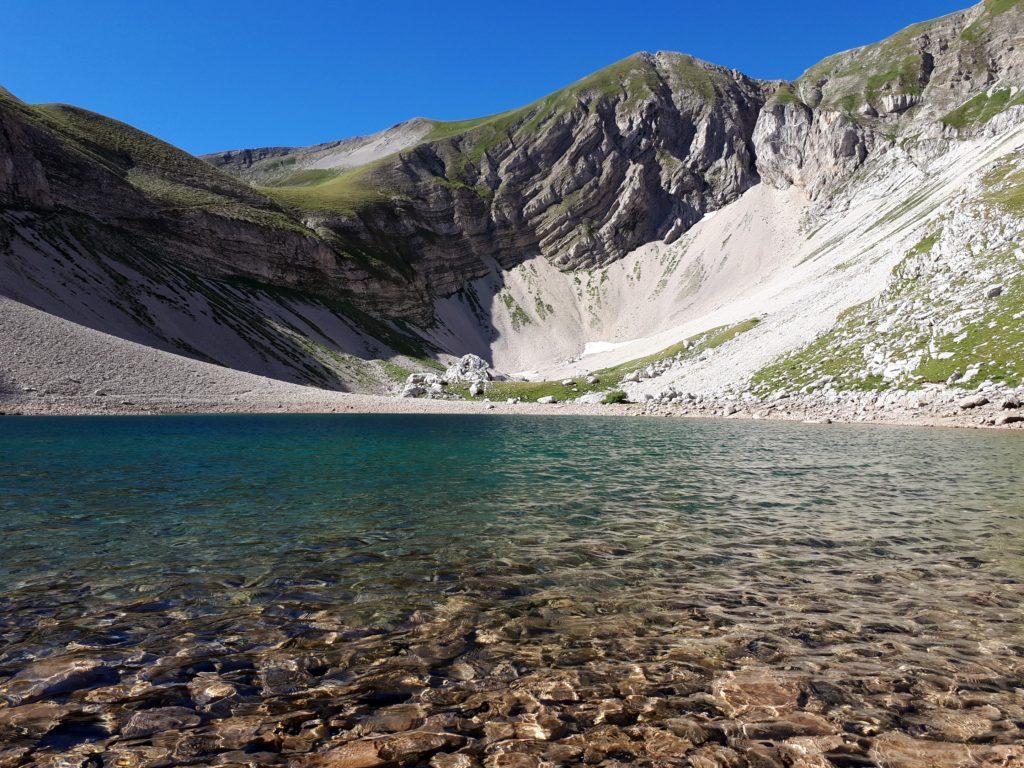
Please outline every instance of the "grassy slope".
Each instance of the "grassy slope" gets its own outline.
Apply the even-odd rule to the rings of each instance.
[[[58,145],[79,159],[119,178],[145,196],[157,210],[166,212],[197,210],[220,216],[309,234],[274,203],[254,190],[192,156],[131,126],[86,110],[60,104],[28,105],[4,91],[0,93],[0,107],[14,112],[19,119],[49,134]]]
[[[919,41],[941,18],[913,25],[882,41],[862,48],[828,57],[808,70],[797,82],[797,92],[808,92],[810,86],[825,79],[829,81],[824,91],[821,106],[845,112],[853,119],[863,119],[858,110],[866,104],[877,107],[882,96],[889,94],[920,94],[923,89],[925,63],[920,52]],[[1024,0],[985,0],[983,14],[964,30],[959,43],[965,61],[984,59],[984,45],[990,26],[997,17],[1010,11],[1019,11]],[[990,97],[981,94],[946,116],[946,124],[959,128],[986,120],[1009,105],[1009,99],[998,93]]]
[[[63,163],[58,170],[74,182],[81,171],[95,175],[98,196],[104,174],[115,177],[143,196],[154,214],[183,214],[199,212],[309,237],[312,233],[273,201],[246,184],[188,154],[124,123],[84,110],[60,104],[28,105],[0,88],[0,110],[10,110],[16,119],[47,135],[42,145],[50,151],[47,162]],[[173,264],[160,264],[158,260],[150,264],[131,262],[130,266],[161,281],[163,268],[171,271],[165,276],[168,284],[183,280],[189,288],[206,297],[214,308],[225,313],[219,322],[243,328],[273,357],[307,371],[313,384],[333,385],[315,363],[351,382],[376,390],[376,381],[389,381],[379,362],[367,361],[337,352],[300,331],[273,323],[231,291],[221,290],[219,282],[201,279]],[[437,365],[415,337],[397,332],[394,328],[363,313],[346,301],[334,299],[330,308],[405,357],[413,370]],[[311,299],[303,294],[291,294],[291,290],[239,277],[230,282],[242,293],[280,297],[283,305]],[[144,215],[146,211],[128,209],[118,212],[130,216]],[[299,348],[307,354],[314,367],[295,355]],[[128,247],[117,258],[128,261],[133,251]],[[67,248],[89,247],[87,237]],[[61,228],[54,226],[50,238],[64,237]],[[129,237],[130,232],[118,232],[117,237]],[[83,183],[81,192],[89,192],[89,185]],[[313,302],[330,301],[322,297]]]
[[[841,315],[835,326],[810,344],[756,373],[751,389],[761,395],[782,391],[814,391],[828,384],[840,391],[879,391],[895,386],[911,389],[947,381],[954,375],[976,372],[972,378],[961,380],[965,386],[991,380],[1016,386],[1024,383],[1024,280],[1020,260],[1012,247],[984,242],[972,243],[969,268],[957,266],[952,273],[937,273],[952,285],[953,292],[938,290],[940,283],[926,274],[921,279],[905,266],[917,257],[930,255],[942,235],[938,228],[911,250],[897,267],[885,292],[876,300],[850,309]],[[1024,220],[1024,152],[1016,152],[985,175],[978,203],[992,208],[1012,222]],[[919,360],[917,365],[908,375],[887,383],[881,376],[867,374],[870,359],[882,349],[890,350],[890,359]],[[920,320],[926,316],[940,320],[967,312],[969,317],[957,331],[934,338]],[[1005,291],[995,299],[981,299],[989,286],[976,276],[994,272]]]
[[[1024,93],[1014,98],[1009,88],[1003,88],[990,93],[983,93],[977,95],[946,115],[943,119],[943,123],[958,130],[975,125],[983,125],[1012,105],[1024,103]]]
[[[910,27],[882,41],[855,51],[831,56],[809,69],[798,81],[798,91],[825,79],[829,80],[820,106],[846,112],[854,117],[863,104],[876,104],[884,94],[918,94],[922,91],[923,60],[915,44],[915,39],[926,31],[933,22],[924,22]]]

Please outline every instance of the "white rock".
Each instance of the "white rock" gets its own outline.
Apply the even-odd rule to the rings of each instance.
[[[546,396],[538,399],[536,403],[543,404],[553,404],[557,403],[557,399],[553,396]]]
[[[988,398],[983,395],[975,395],[963,399],[958,403],[959,407],[964,410],[972,409],[986,405],[990,402]]]
[[[443,381],[451,383],[471,381],[488,380],[492,378],[488,364],[477,355],[467,354],[447,368],[442,377]]]

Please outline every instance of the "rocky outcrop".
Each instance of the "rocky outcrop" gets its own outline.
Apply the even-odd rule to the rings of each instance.
[[[833,111],[816,112],[801,102],[774,101],[761,113],[754,134],[754,142],[757,154],[757,167],[763,181],[779,188],[794,185],[805,189],[813,199],[825,191],[833,189],[864,162],[875,142],[875,136],[842,113]]]
[[[952,140],[982,132],[987,122],[1020,107],[1019,87],[1024,77],[1024,59],[1013,52],[1024,35],[1024,14],[1018,4],[985,2],[961,12],[912,26],[883,41],[829,57],[777,92],[760,114],[753,140],[761,180],[780,188],[793,185],[805,189],[813,200],[834,191],[868,160],[895,146],[935,154],[945,151]]]
[[[443,381],[450,383],[464,382],[490,381],[493,377],[486,361],[476,355],[468,354],[463,356],[446,369],[442,377]]]

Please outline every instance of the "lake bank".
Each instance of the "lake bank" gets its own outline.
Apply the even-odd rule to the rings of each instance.
[[[242,391],[234,395],[205,398],[195,392],[187,398],[153,396],[64,396],[35,393],[14,397],[0,397],[0,413],[7,415],[52,415],[56,416],[127,415],[304,413],[311,414],[451,414],[610,416],[677,418],[707,418],[822,423],[872,424],[923,427],[1024,429],[1024,408],[1004,408],[1004,396],[994,396],[981,406],[961,407],[965,394],[939,402],[925,398],[888,403],[868,393],[860,393],[843,402],[829,403],[797,396],[768,403],[745,403],[734,398],[675,403],[657,402],[604,405],[569,401],[552,404],[492,402],[477,400],[416,399],[336,392],[284,384],[276,392]],[[1020,421],[997,423],[1009,417]]]

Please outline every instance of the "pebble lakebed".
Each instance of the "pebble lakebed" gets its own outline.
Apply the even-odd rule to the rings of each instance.
[[[402,416],[226,416],[7,420],[0,428],[0,766],[284,765],[337,767],[606,765],[695,766],[1013,766],[1024,762],[1024,508],[1020,493],[1024,459],[1015,435],[807,425],[573,418]]]

